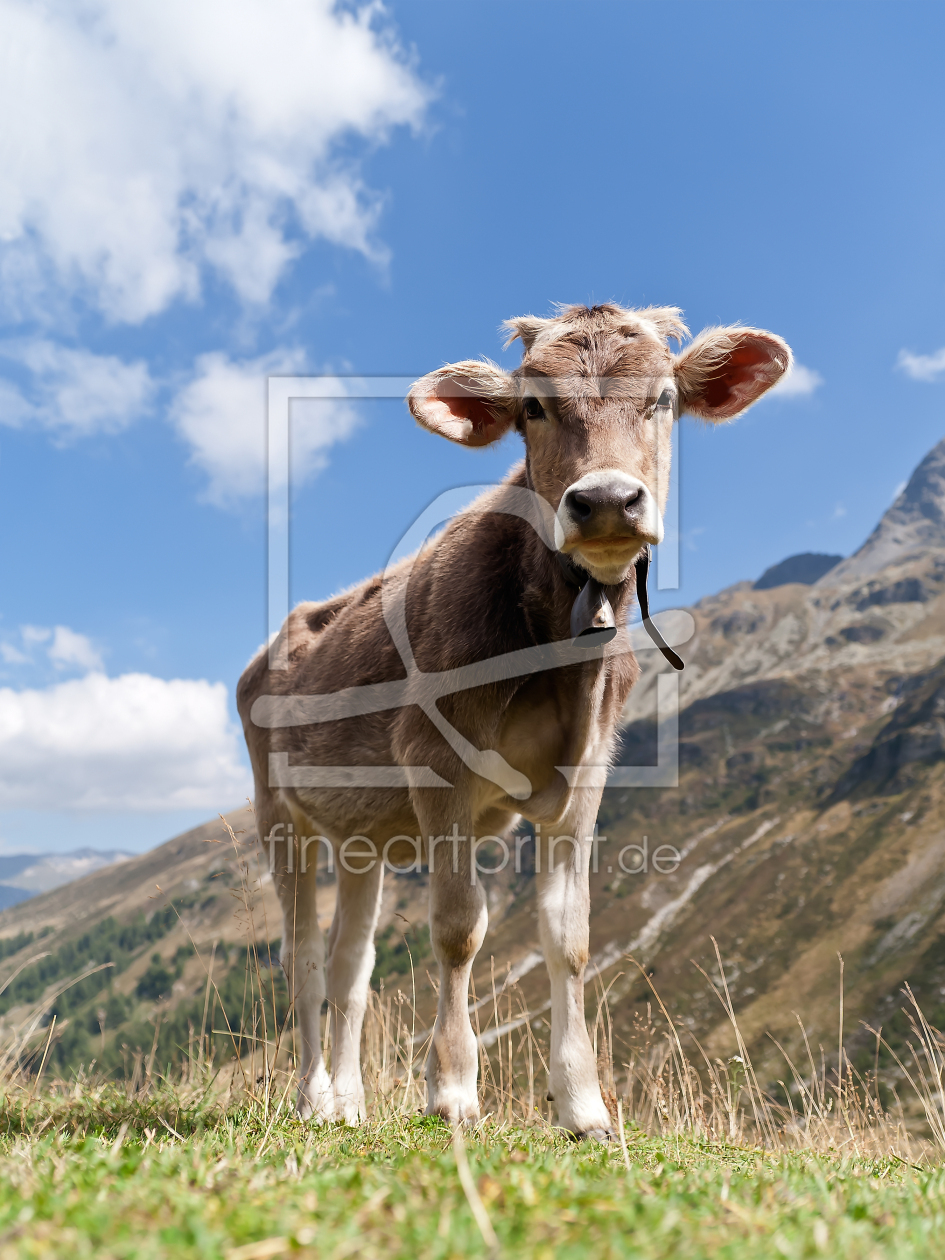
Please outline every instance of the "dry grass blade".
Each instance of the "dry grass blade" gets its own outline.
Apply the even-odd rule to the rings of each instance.
[[[2,994],[9,986],[21,973],[24,969],[45,958],[50,955],[50,951],[45,951],[28,958],[16,968],[0,987],[0,994]]]
[[[631,1168],[624,1124],[622,1101],[618,1099],[617,1104],[617,1111],[618,1129],[624,1163],[627,1171],[630,1172]]]
[[[489,1249],[490,1256],[495,1257],[499,1256],[499,1244],[488,1214],[476,1187],[468,1161],[461,1123],[453,1127],[452,1145],[459,1179],[469,1206],[484,1241]]]

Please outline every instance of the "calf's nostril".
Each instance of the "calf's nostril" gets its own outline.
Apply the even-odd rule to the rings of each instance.
[[[641,494],[641,488],[636,488],[624,498],[624,509],[626,510],[639,501]]]
[[[574,492],[570,497],[572,510],[575,516],[580,520],[587,521],[592,514],[594,505],[582,492]]]

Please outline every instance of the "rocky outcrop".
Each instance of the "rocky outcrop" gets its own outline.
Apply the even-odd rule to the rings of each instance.
[[[820,579],[819,586],[828,588],[873,575],[893,564],[902,563],[929,549],[945,551],[945,438],[928,453],[915,470],[906,486],[863,545],[857,552]]]
[[[833,801],[866,793],[888,795],[906,790],[915,776],[909,772],[917,764],[945,760],[945,662],[927,673],[902,680],[893,690],[892,698],[897,707],[887,723],[876,735],[868,751],[858,758],[838,782],[831,797]]]
[[[812,585],[844,559],[842,555],[832,555],[820,553],[801,553],[790,557],[766,570],[754,584],[754,590],[767,590],[778,586],[795,583]]]

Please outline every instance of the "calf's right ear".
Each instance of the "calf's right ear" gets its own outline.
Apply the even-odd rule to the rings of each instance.
[[[415,419],[424,427],[453,441],[471,447],[481,447],[499,440],[514,423],[520,403],[516,386],[512,377],[496,365],[485,361],[462,361],[439,369],[423,377],[413,385],[407,397],[408,406]]]

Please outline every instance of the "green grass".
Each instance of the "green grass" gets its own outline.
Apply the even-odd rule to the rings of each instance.
[[[152,955],[171,920],[106,925],[23,970],[21,1000],[36,999],[14,1027],[0,1027],[0,1258],[265,1260],[278,1256],[436,1260],[464,1257],[755,1259],[766,1256],[907,1259],[945,1255],[945,1038],[928,1025],[916,1001],[909,1008],[909,1121],[896,1094],[890,1113],[878,1101],[890,1082],[846,1069],[840,1080],[825,1060],[789,1070],[797,1089],[779,1102],[759,1085],[730,1005],[738,1054],[726,1059],[689,1058],[684,1038],[653,989],[662,1022],[641,1021],[627,1062],[616,1063],[606,997],[593,1027],[605,1096],[628,1117],[628,1148],[574,1143],[541,1118],[548,1053],[546,1026],[531,1018],[480,1054],[480,1099],[493,1116],[458,1140],[446,1124],[414,1114],[423,1104],[423,1035],[411,1003],[386,988],[371,995],[363,1039],[370,1121],[361,1128],[307,1125],[291,1117],[295,1041],[283,975],[270,965],[272,949],[255,938],[251,890],[242,888],[249,926],[245,947],[222,946],[210,956],[223,967],[175,1006],[155,1006],[156,1022],[145,1021],[141,1004],[165,991],[184,967],[185,949]],[[136,992],[109,1013],[106,973],[85,974],[105,953],[122,970],[146,950],[152,961],[136,978]],[[380,940],[384,963],[400,975],[430,947],[422,931],[410,941],[391,929]],[[79,969],[79,984],[59,992],[71,966]]]
[[[268,1124],[261,1108],[228,1114],[179,1104],[169,1092],[139,1103],[105,1091],[0,1105],[0,1260],[10,1257],[228,1257],[250,1260],[271,1256],[420,1258],[489,1255],[459,1180],[450,1128],[434,1119],[396,1117],[358,1129],[310,1126],[287,1118]],[[873,1161],[801,1154],[777,1154],[629,1133],[629,1171],[619,1146],[577,1145],[544,1126],[524,1128],[488,1122],[466,1134],[467,1160],[505,1257],[720,1257],[749,1260],[761,1257],[935,1257],[942,1255],[945,1224],[945,1169],[920,1170],[891,1157]]]

